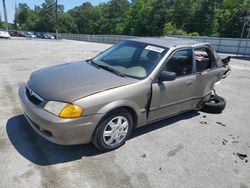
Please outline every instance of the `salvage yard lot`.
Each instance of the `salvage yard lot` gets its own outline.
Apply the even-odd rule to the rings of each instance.
[[[17,95],[18,84],[26,82],[33,71],[49,66],[91,58],[111,45],[66,40],[58,41],[36,40],[14,40],[0,40],[0,128],[0,168],[1,174],[0,187],[137,187],[226,187],[238,187],[243,188],[250,187],[250,78],[250,60],[232,59],[231,65],[233,70],[229,77],[217,86],[217,93],[227,99],[227,106],[223,113],[218,115],[208,114],[201,112],[190,112],[137,129],[123,147],[108,153],[99,153],[92,144],[73,146],[60,146],[46,141],[32,130],[25,119],[20,108]]]

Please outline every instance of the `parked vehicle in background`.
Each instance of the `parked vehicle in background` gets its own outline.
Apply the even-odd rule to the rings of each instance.
[[[33,33],[35,34],[37,38],[41,39],[45,39],[45,36],[42,34],[44,33],[38,32]]]
[[[37,36],[32,32],[26,32],[27,37],[30,38],[37,38]]]
[[[56,37],[56,34],[53,35],[56,40],[57,35]],[[58,34],[58,39],[62,39],[61,38]]]
[[[42,34],[45,40],[46,39],[50,39],[50,38],[46,33],[42,33]]]
[[[36,37],[42,39],[55,39],[55,37],[47,33],[39,32],[35,32]]]
[[[43,34],[45,35],[47,39],[55,39],[55,37],[54,36],[47,33]]]
[[[0,38],[7,38],[7,39],[11,38],[11,37],[8,31],[6,30],[0,29]]]
[[[230,57],[224,59],[220,58],[210,44],[187,40],[172,38],[136,38],[127,40],[115,45],[93,58],[88,60],[45,68],[32,73],[27,84],[21,84],[19,88],[19,99],[25,115],[31,126],[42,136],[52,142],[65,145],[79,144],[93,142],[97,148],[103,151],[108,151],[116,149],[125,143],[133,129],[159,120],[168,117],[192,110],[199,110],[205,107],[206,111],[220,113],[224,110],[226,103],[224,99],[213,94],[215,84],[217,84],[231,72],[228,64]]]
[[[25,32],[21,31],[12,31],[11,34],[11,36],[16,37],[28,37],[28,36]]]

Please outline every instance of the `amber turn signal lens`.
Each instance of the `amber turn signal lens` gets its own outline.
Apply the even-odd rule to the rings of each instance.
[[[76,105],[72,104],[67,104],[60,113],[59,116],[63,118],[76,118],[82,116],[82,115],[84,111],[82,108]]]

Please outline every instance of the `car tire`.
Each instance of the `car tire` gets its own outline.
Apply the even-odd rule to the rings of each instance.
[[[201,109],[202,112],[212,113],[214,114],[218,114],[222,112],[225,108],[226,104],[226,100],[222,97],[217,95],[212,95],[209,101],[204,103],[202,108]]]
[[[111,151],[116,149],[122,146],[130,135],[132,131],[133,125],[133,119],[131,114],[125,109],[117,109],[107,114],[101,121],[98,125],[94,133],[92,138],[92,142],[100,151],[105,152]]]

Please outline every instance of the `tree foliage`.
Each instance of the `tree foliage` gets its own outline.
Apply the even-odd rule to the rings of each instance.
[[[94,6],[90,2],[86,2],[65,12],[63,5],[59,5],[57,10],[55,10],[55,0],[46,0],[43,4],[31,9],[27,4],[23,3],[19,4],[15,20],[16,25],[23,30],[55,32],[55,12],[58,11],[59,28],[59,32],[70,33],[95,34],[120,34],[142,36],[181,35],[198,35],[232,37],[240,37],[241,32],[243,25],[243,17],[250,15],[250,0],[130,0],[114,0]]]

